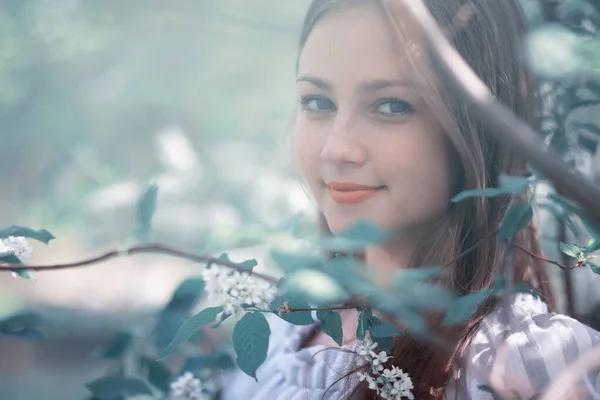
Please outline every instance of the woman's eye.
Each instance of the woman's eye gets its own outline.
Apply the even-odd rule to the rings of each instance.
[[[379,103],[379,104],[376,110],[380,113],[385,115],[392,116],[396,116],[405,114],[414,111],[413,107],[407,102],[402,100],[387,100]]]
[[[307,97],[300,100],[304,110],[321,112],[322,111],[329,111],[335,109],[335,105],[329,100],[325,98],[321,97]]]

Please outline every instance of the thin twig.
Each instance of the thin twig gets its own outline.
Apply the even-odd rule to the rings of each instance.
[[[563,269],[562,274],[564,281],[564,286],[566,305],[566,309],[567,315],[576,318],[575,305],[575,299],[573,291],[574,287],[574,283],[569,269],[561,268]],[[557,243],[558,250],[560,251],[560,255],[562,263],[565,264],[570,261],[570,257],[566,254],[560,250],[560,243],[567,243],[567,231],[565,222],[556,218],[558,225],[560,242]]]
[[[524,252],[530,256],[537,259],[553,264],[564,270],[572,270],[580,266],[582,266],[578,264],[571,266],[565,266],[558,262],[542,256],[536,254],[530,251],[522,246],[518,244],[513,242],[513,246]]]
[[[57,264],[53,265],[31,265],[9,264],[0,264],[0,270],[21,271],[19,270],[42,271],[59,270],[89,266],[95,264],[107,261],[114,258],[124,257],[136,254],[151,253],[165,254],[179,258],[187,259],[195,262],[215,264],[231,268],[243,273],[250,273],[254,276],[274,284],[279,283],[276,278],[256,272],[232,262],[228,262],[218,258],[193,254],[166,246],[159,244],[143,244],[133,246],[124,250],[112,250],[97,256],[70,263]]]
[[[124,250],[112,250],[97,256],[70,263],[57,264],[51,265],[29,265],[7,264],[0,264],[0,271],[4,270],[15,271],[23,270],[36,271],[42,271],[59,270],[83,267],[107,261],[114,258],[124,257],[136,254],[149,253],[153,253],[164,254],[197,262],[224,266],[245,273],[250,273],[254,276],[274,284],[278,284],[278,279],[273,277],[255,272],[248,269],[233,262],[228,262],[218,258],[193,254],[159,244],[143,244],[134,246]],[[292,308],[284,309],[284,312],[318,311],[341,310],[358,308],[376,308],[376,306],[366,299],[353,296],[351,298],[355,300],[352,305],[342,305],[334,307],[314,308]],[[448,344],[441,339],[434,336],[429,340],[435,345],[448,349]],[[403,328],[396,319],[394,324],[402,330]],[[346,288],[350,294],[352,292]]]
[[[276,312],[280,312],[283,314],[291,312],[315,311],[332,311],[341,310],[356,309],[357,307],[356,305],[353,305],[349,306],[337,306],[329,307],[307,308],[283,308],[283,307],[278,311],[273,311]]]
[[[487,127],[497,140],[510,146],[514,152],[528,161],[552,183],[558,193],[572,199],[594,221],[600,225],[600,204],[597,200],[600,196],[600,189],[580,174],[572,171],[562,159],[558,158],[548,150],[539,136],[532,128],[522,121],[493,95],[490,90],[471,68],[449,41],[440,28],[423,1],[403,0],[404,6],[412,15],[420,27],[433,60],[434,67],[451,90],[453,95],[465,102],[477,119]]]

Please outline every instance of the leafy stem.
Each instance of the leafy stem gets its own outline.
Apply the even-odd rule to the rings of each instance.
[[[530,251],[522,246],[518,244],[513,242],[513,246],[521,251],[525,252],[527,254],[532,257],[552,264],[555,265],[564,270],[572,270],[578,267],[582,267],[585,263],[577,261],[579,262],[578,263],[572,266],[565,266],[560,263],[556,261],[536,254]]]

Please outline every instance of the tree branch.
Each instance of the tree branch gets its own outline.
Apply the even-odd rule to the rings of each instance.
[[[282,314],[293,312],[320,311],[334,311],[341,310],[354,309],[358,307],[356,305],[344,306],[323,307],[313,308],[295,308],[289,307],[284,306],[277,310],[273,311]]]
[[[513,242],[513,246],[524,252],[530,256],[537,259],[553,264],[564,270],[572,270],[578,267],[579,267],[583,266],[578,263],[578,264],[571,266],[565,266],[558,262],[542,256],[533,253],[527,249],[518,244]]]
[[[564,161],[555,157],[546,147],[535,131],[506,108],[491,92],[450,43],[422,1],[403,0],[405,7],[412,15],[420,27],[429,50],[436,70],[455,95],[467,104],[477,118],[488,127],[497,140],[510,146],[519,155],[528,161],[552,182],[557,192],[573,200],[596,222],[600,224],[600,204],[596,199],[600,198],[600,189],[578,173],[571,171]]]
[[[256,272],[250,270],[233,262],[228,262],[221,259],[207,256],[202,256],[189,253],[159,244],[144,244],[133,246],[124,250],[112,250],[95,257],[84,259],[76,262],[42,266],[38,265],[0,264],[0,270],[21,271],[19,270],[40,271],[60,270],[87,266],[107,261],[114,258],[122,257],[136,254],[149,253],[155,253],[164,254],[201,263],[209,263],[228,267],[243,273],[250,273],[254,276],[274,284],[279,283],[276,278]]]

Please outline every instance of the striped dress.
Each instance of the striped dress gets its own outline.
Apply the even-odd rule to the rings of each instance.
[[[301,342],[315,326],[295,326],[275,317],[269,320],[272,332],[267,360],[257,371],[257,382],[236,369],[222,376],[223,400],[332,400],[345,399],[354,387],[345,380],[337,382],[355,362],[355,355],[337,350],[324,350],[326,346],[321,345],[300,349]],[[506,385],[520,395],[522,399],[527,399],[548,386],[557,375],[587,349],[600,345],[600,333],[567,316],[548,312],[547,306],[540,300],[528,294],[517,294],[514,300],[512,312],[514,317],[506,343],[507,348]],[[502,338],[501,307],[497,308],[485,318],[470,347],[466,365],[459,381],[448,385],[446,392],[449,400],[453,399],[457,389],[459,399],[493,400],[492,395],[478,389],[478,385],[486,384],[495,355]],[[600,370],[589,372],[585,380],[590,390],[600,393]],[[589,398],[600,399],[600,395],[592,393]],[[354,351],[355,344],[344,347]]]

